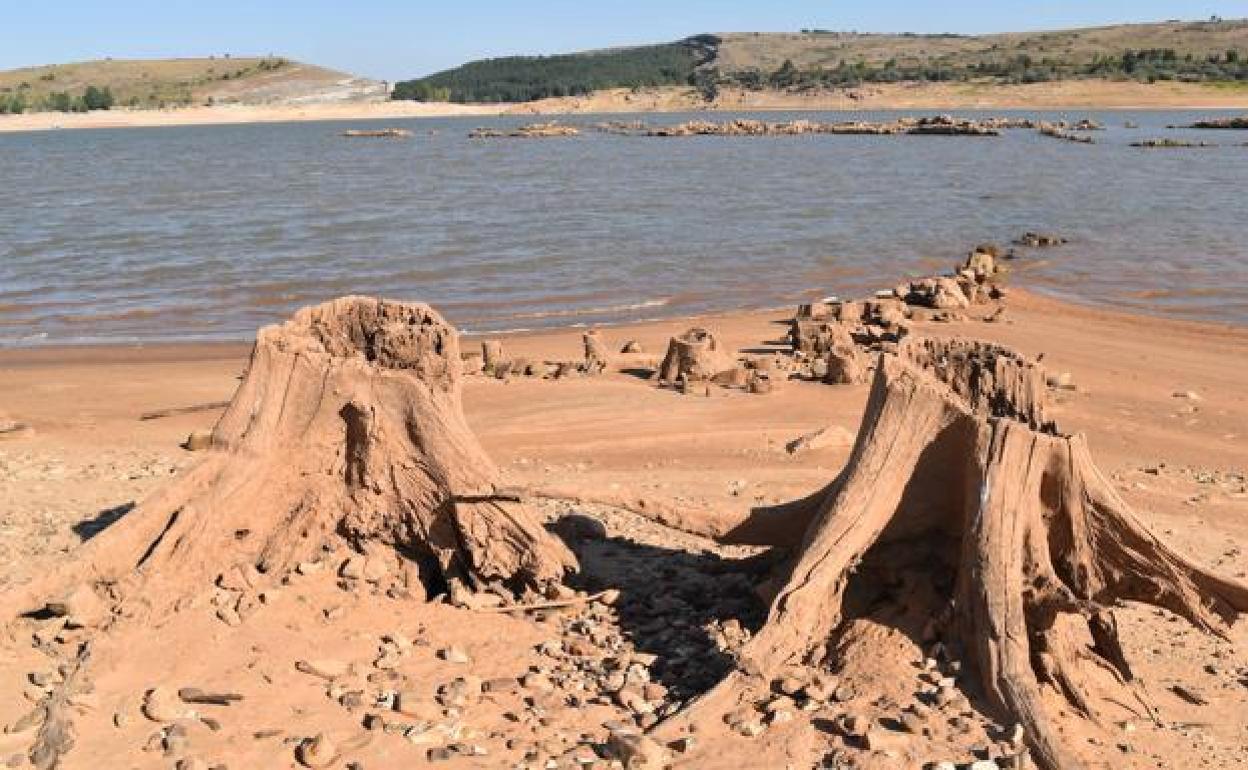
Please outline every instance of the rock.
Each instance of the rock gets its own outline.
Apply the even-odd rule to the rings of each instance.
[[[623,345],[621,349],[621,353],[628,354],[640,354],[644,352],[643,346],[635,340],[630,340]]]
[[[550,692],[554,690],[555,686],[548,676],[539,672],[529,672],[523,676],[520,682],[523,688],[541,693]]]
[[[877,726],[871,726],[863,736],[865,746],[872,751],[893,751],[900,752],[906,750],[910,745],[912,739],[906,734],[890,730]]]
[[[849,713],[842,716],[839,723],[839,727],[842,733],[848,737],[862,739],[871,728],[871,720],[860,714]]]
[[[338,569],[338,577],[350,580],[362,580],[364,577],[364,558],[359,555],[354,555],[350,557]]]
[[[79,584],[61,599],[47,603],[46,609],[52,615],[66,618],[66,625],[70,627],[94,627],[104,622],[109,614],[108,608],[91,587],[85,584]]]
[[[1184,391],[1175,391],[1172,395],[1176,398],[1186,399],[1192,401],[1199,401],[1203,399],[1195,392],[1190,390],[1186,390]]]
[[[186,757],[179,760],[175,765],[175,770],[209,770],[210,767],[206,761],[197,757]]]
[[[391,566],[388,559],[378,556],[370,556],[364,559],[361,571],[361,575],[364,580],[371,583],[377,583],[384,579],[390,572]]]
[[[294,664],[297,671],[327,680],[333,680],[346,674],[349,668],[348,664],[340,661],[328,659],[319,659],[310,661],[298,661]]]
[[[438,657],[450,663],[465,664],[470,662],[470,658],[466,651],[457,646],[449,646],[438,651]]]
[[[900,713],[899,721],[905,731],[914,734],[923,734],[925,726],[925,721],[919,714],[909,711]]]
[[[204,451],[212,447],[213,441],[213,435],[212,431],[204,430],[192,431],[182,445],[182,448],[193,452],[200,451]]]
[[[668,752],[659,744],[647,736],[638,733],[621,731],[613,731],[607,739],[606,752],[610,758],[619,760],[626,770],[660,770],[668,764]]]
[[[774,391],[774,381],[770,375],[764,371],[754,371],[749,381],[747,388],[747,392],[756,395],[765,395]]]
[[[684,736],[669,743],[669,748],[673,751],[679,754],[684,754],[693,750],[696,745],[696,739],[692,736]]]
[[[235,627],[242,623],[242,619],[238,612],[232,607],[227,605],[218,608],[216,612],[216,617],[228,626]]]
[[[0,438],[20,438],[33,436],[35,433],[34,428],[25,423],[14,420],[0,412]]]
[[[968,770],[999,770],[998,764],[994,761],[990,759],[981,759],[973,762],[968,766]]]
[[[195,711],[186,708],[175,692],[171,689],[163,686],[159,686],[150,690],[146,693],[142,707],[143,714],[151,721],[162,723],[169,723],[195,716]]]
[[[1075,388],[1072,375],[1068,372],[1063,372],[1056,375],[1048,375],[1046,378],[1046,384],[1051,388],[1069,390],[1074,390]]]
[[[321,733],[300,743],[296,750],[296,759],[305,766],[312,768],[322,768],[330,766],[338,757],[338,748],[325,734]]]
[[[1067,239],[1059,235],[1042,233],[1028,232],[1014,240],[1014,244],[1016,245],[1034,248],[1041,248],[1057,246],[1067,243]]]
[[[615,693],[615,699],[618,704],[623,707],[638,715],[648,714],[653,712],[653,706],[640,694],[633,690],[628,688],[624,688]]]

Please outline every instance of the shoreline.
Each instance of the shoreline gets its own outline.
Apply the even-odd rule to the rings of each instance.
[[[134,342],[55,343],[27,346],[0,346],[0,367],[32,367],[64,365],[190,363],[246,357],[255,342],[253,338],[241,339]],[[1136,311],[1030,287],[1009,286],[1010,299],[1006,306],[1021,306],[1029,311],[1084,316],[1088,321],[1166,326],[1175,333],[1209,335],[1248,342],[1248,325]],[[578,323],[536,328],[494,331],[457,330],[470,344],[493,337],[514,341],[534,341],[578,335],[584,330],[596,328],[614,333],[641,332],[698,322],[737,322],[773,318],[793,311],[797,304],[756,308],[742,307],[698,313],[679,313],[668,316],[596,324]]]
[[[28,344],[0,344],[0,365],[34,365],[55,363],[59,357],[67,355],[77,363],[106,362],[110,363],[214,360],[221,351],[249,350],[254,342],[254,332],[246,337],[214,339],[180,339],[75,341]],[[1011,295],[1033,303],[1048,303],[1110,318],[1133,319],[1161,322],[1193,331],[1221,330],[1226,332],[1248,334],[1248,324],[1125,307],[1101,300],[1076,296],[1060,290],[1039,286],[1010,285]],[[684,322],[766,315],[789,312],[791,305],[758,307],[743,306],[698,312],[683,312],[637,319],[622,319],[595,323],[579,322],[546,326],[493,330],[457,329],[461,337],[473,340],[495,337],[510,339],[577,333],[581,330],[595,328],[613,331]],[[278,317],[272,323],[281,323],[283,319]],[[437,303],[428,303],[437,310]],[[423,301],[409,298],[403,301]]]
[[[708,104],[693,89],[675,86],[640,89],[608,89],[585,96],[550,98],[527,103],[465,104],[400,101],[273,105],[213,105],[160,110],[118,109],[85,113],[30,113],[0,116],[0,133],[67,130],[332,121],[355,121],[461,117],[556,116],[583,114],[662,114],[696,112],[837,112],[943,110],[1121,111],[1248,110],[1248,87],[1167,82],[1152,84],[1133,82],[1073,80],[1023,85],[962,83],[870,84],[855,88],[806,94],[724,88],[715,102]]]

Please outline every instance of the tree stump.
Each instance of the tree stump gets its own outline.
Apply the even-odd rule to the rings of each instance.
[[[560,580],[575,564],[574,556],[519,503],[495,490],[497,470],[466,425],[461,404],[462,369],[456,331],[427,305],[348,297],[298,311],[289,322],[260,329],[244,379],[217,425],[205,460],[88,543],[65,570],[23,591],[28,599],[45,599],[73,581],[112,582],[128,579],[143,584],[148,604],[172,603],[234,565],[253,565],[262,572],[276,574],[314,556],[325,542],[341,537],[360,550],[384,546],[420,564],[422,578],[436,591],[455,579],[471,587],[500,582],[514,589]]]
[[[714,335],[706,329],[696,327],[690,329],[683,334],[670,339],[668,350],[659,370],[659,384],[675,385],[683,378],[687,381],[702,381],[709,380],[717,374],[733,369],[736,364],[730,352],[723,350]]]
[[[488,375],[495,375],[498,368],[503,367],[510,368],[510,361],[506,358],[502,342],[498,340],[483,340],[482,345],[483,367],[484,373]]]
[[[776,511],[772,525],[760,520],[740,529],[763,533],[783,529],[785,521],[810,522],[763,627],[742,652],[740,669],[674,719],[673,726],[717,718],[762,693],[787,666],[835,664],[835,635],[848,618],[848,590],[878,590],[881,574],[909,573],[909,585],[936,586],[912,616],[927,620],[927,638],[941,641],[961,659],[972,693],[1001,724],[1022,724],[1032,757],[1046,770],[1084,768],[1081,751],[1061,734],[1072,718],[1094,726],[1102,709],[1129,701],[1137,685],[1119,642],[1112,607],[1123,601],[1142,602],[1170,610],[1206,632],[1215,632],[1248,610],[1248,588],[1213,574],[1168,548],[1142,524],[1093,463],[1084,437],[1060,433],[1046,410],[1045,375],[1039,366],[1004,348],[978,342],[922,340],[881,355],[862,426],[846,469],[823,491]],[[901,606],[920,600],[904,592],[874,597]]]
[[[591,329],[583,333],[583,339],[585,358],[584,367],[587,374],[600,374],[610,366],[613,356],[597,330]]]

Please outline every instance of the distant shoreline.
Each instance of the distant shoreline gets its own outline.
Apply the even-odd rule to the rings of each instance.
[[[219,105],[160,110],[117,109],[84,113],[43,112],[0,116],[0,133],[56,130],[238,124],[284,122],[372,120],[466,116],[552,116],[601,113],[643,113],[759,111],[989,110],[1018,110],[1248,110],[1248,87],[1170,82],[1152,84],[1091,80],[1075,80],[1023,85],[991,85],[967,83],[874,84],[858,88],[808,93],[724,89],[713,104],[705,103],[693,88],[610,89],[579,97],[564,97],[517,104],[461,104],[402,101],[275,105]]]

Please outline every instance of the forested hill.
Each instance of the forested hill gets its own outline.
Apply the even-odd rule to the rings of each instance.
[[[702,35],[671,43],[548,56],[520,56],[480,60],[420,79],[398,82],[392,98],[426,101],[480,102],[521,102],[551,97],[580,95],[607,88],[687,84],[696,70],[714,59],[719,41],[716,36]]]
[[[1199,22],[1178,21],[1065,30],[972,36],[952,34],[870,34],[814,29],[793,33],[734,33],[696,36],[672,43],[550,56],[524,56],[484,60],[397,85],[393,98],[429,101],[481,102],[526,101],[555,96],[579,95],[606,88],[676,85],[697,86],[709,99],[721,88],[802,90],[855,86],[863,83],[965,81],[1028,83],[1089,78],[1144,81],[1248,82],[1248,20],[1211,19]]]

